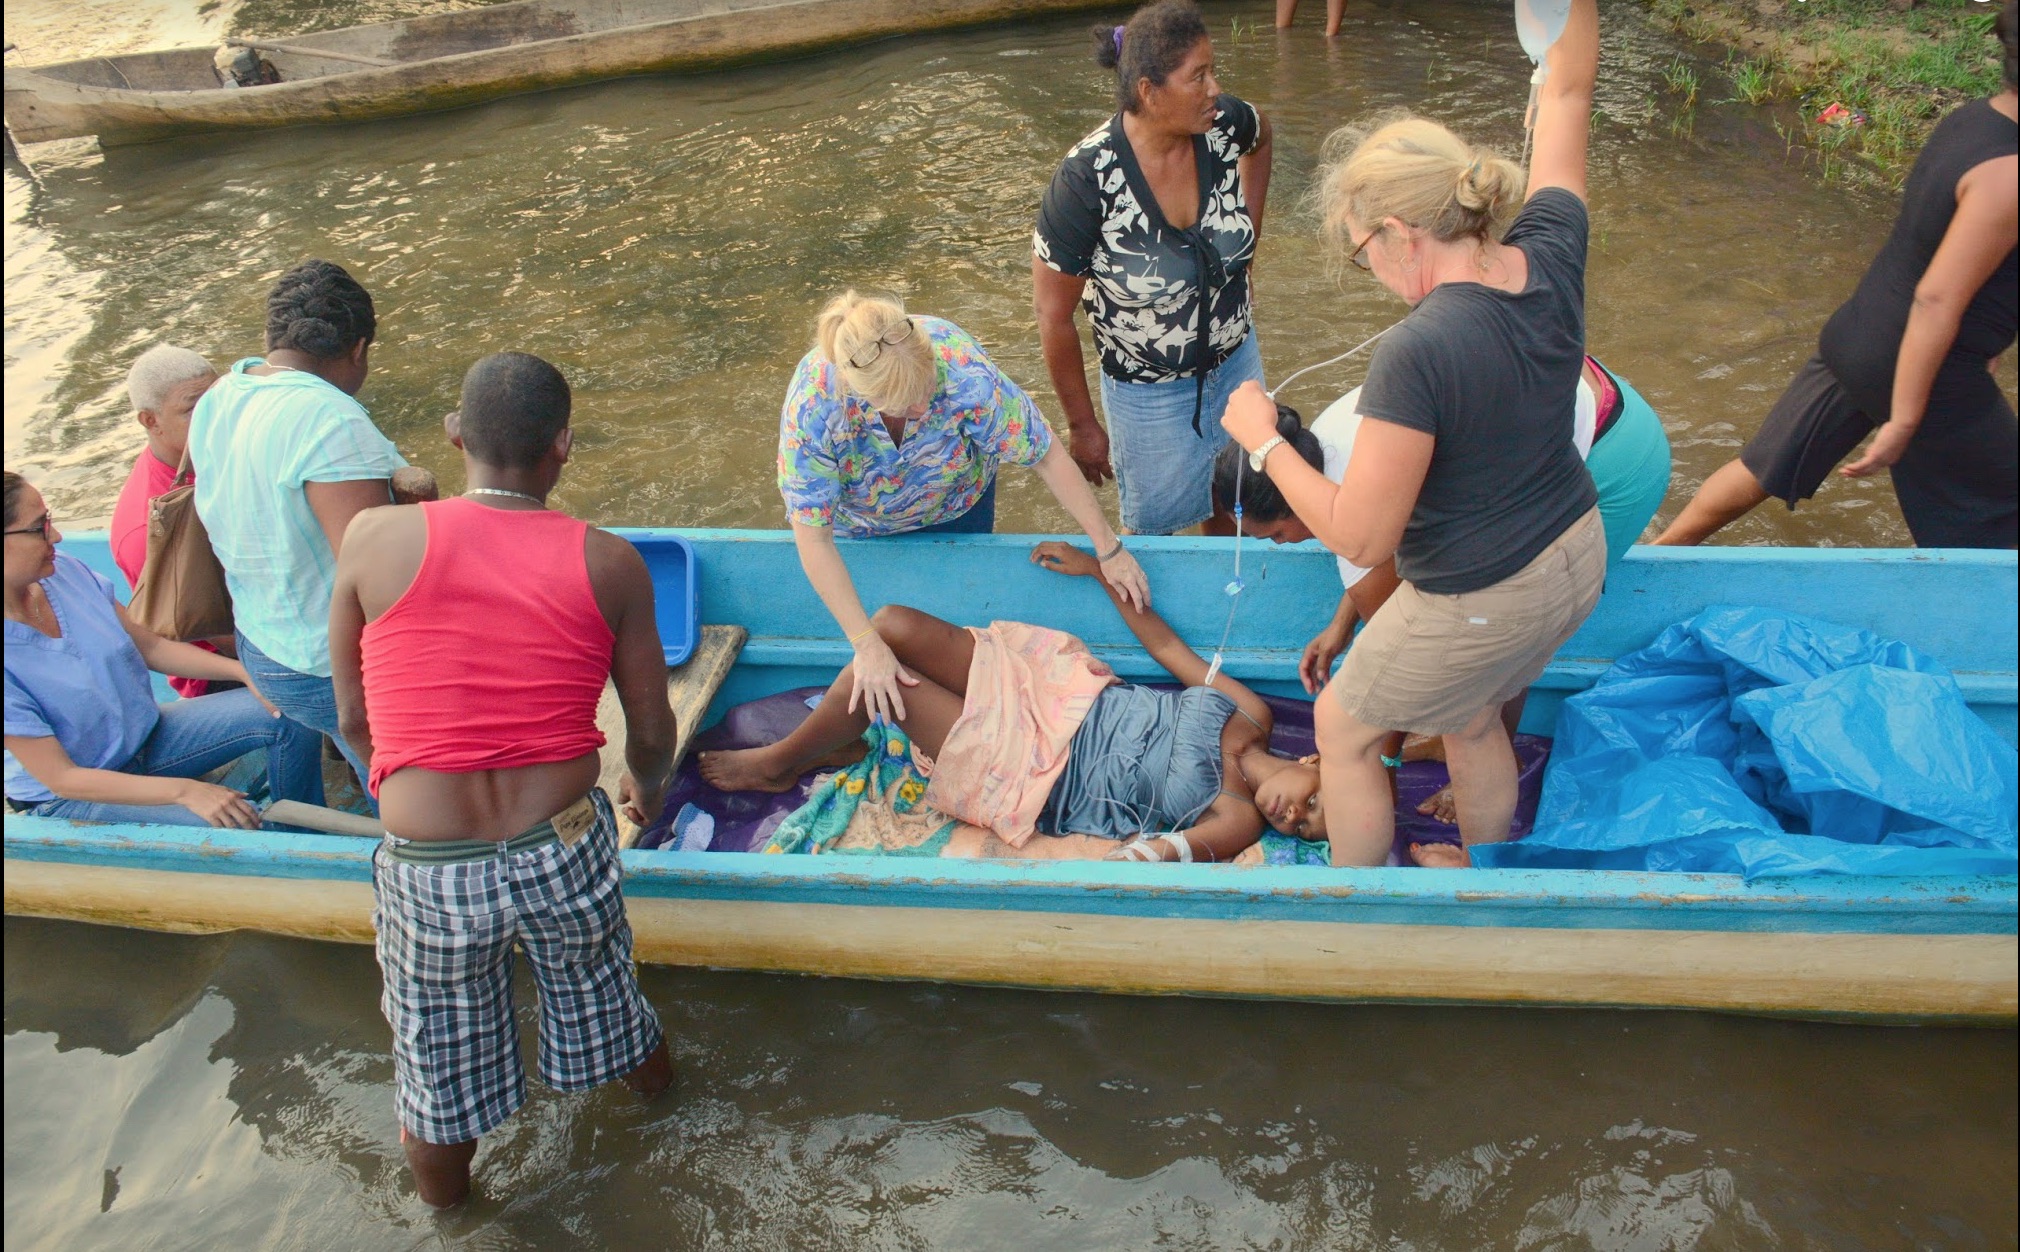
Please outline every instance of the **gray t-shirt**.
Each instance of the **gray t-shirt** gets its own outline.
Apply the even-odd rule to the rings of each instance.
[[[1433,289],[1376,349],[1359,403],[1363,416],[1430,433],[1436,442],[1429,469],[1397,553],[1398,574],[1427,594],[1460,594],[1491,586],[1520,570],[1597,503],[1596,490],[1573,443],[1575,397],[1584,358],[1584,279],[1588,234],[1587,207],[1570,192],[1550,187],[1530,198],[1502,241],[1521,250],[1528,261],[1528,283],[1518,295],[1467,282],[1447,282]]]

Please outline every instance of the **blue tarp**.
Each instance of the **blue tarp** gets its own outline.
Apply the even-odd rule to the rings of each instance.
[[[1617,662],[1594,687],[1564,702],[1534,832],[1517,842],[1473,847],[1474,864],[1501,867],[1634,869],[1742,874],[1750,878],[1830,873],[1887,875],[2016,874],[2020,797],[2020,756],[1970,710],[1948,670],[1902,643],[1834,623],[1757,608],[1712,607]]]

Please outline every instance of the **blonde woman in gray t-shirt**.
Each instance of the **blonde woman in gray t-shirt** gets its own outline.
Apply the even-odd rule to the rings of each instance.
[[[1363,568],[1394,558],[1403,583],[1368,624],[1314,710],[1332,858],[1339,865],[1382,865],[1394,841],[1394,812],[1380,745],[1394,729],[1444,736],[1464,845],[1506,840],[1517,800],[1517,769],[1500,706],[1529,685],[1595,606],[1603,583],[1607,551],[1593,483],[1573,447],[1574,398],[1584,361],[1584,273],[1587,245],[1586,150],[1599,47],[1595,0],[1575,0],[1566,30],[1548,54],[1523,208],[1504,234],[1498,230],[1523,181],[1518,167],[1422,118],[1389,121],[1320,173],[1326,233],[1341,251],[1413,307],[1376,350],[1362,394],[1363,423],[1340,487],[1280,445],[1272,402],[1256,384],[1237,392],[1222,422],[1326,547]],[[1410,851],[1420,865],[1465,865],[1466,848],[1416,844]]]

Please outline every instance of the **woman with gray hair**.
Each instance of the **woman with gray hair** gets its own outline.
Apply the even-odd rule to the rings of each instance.
[[[176,485],[183,466],[192,409],[218,378],[214,367],[200,352],[162,343],[144,352],[129,368],[126,387],[138,423],[146,433],[146,445],[138,455],[117,500],[108,534],[113,557],[131,589],[137,586],[147,557],[150,502]],[[183,697],[199,697],[212,689],[209,680],[171,675],[168,685]],[[228,638],[221,649],[216,641],[191,641],[200,648],[230,654]],[[191,467],[181,480],[187,482],[195,475]]]
[[[1096,547],[1102,576],[1133,605],[1148,607],[1145,575],[1108,523],[1087,485],[1027,394],[996,368],[975,340],[948,320],[909,314],[895,299],[864,296],[851,290],[832,300],[818,317],[815,343],[794,372],[782,412],[777,477],[804,570],[855,650],[853,697],[866,701],[872,715],[894,721],[906,715],[901,687],[917,684],[870,623],[834,540],[911,533],[985,533],[993,529],[996,471],[1002,461],[1032,467]]]

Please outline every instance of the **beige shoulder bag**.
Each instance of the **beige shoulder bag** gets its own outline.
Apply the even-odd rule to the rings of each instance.
[[[205,528],[197,513],[186,445],[172,488],[149,502],[147,557],[128,609],[133,619],[166,638],[188,641],[233,633],[233,612],[224,572],[212,549]]]

